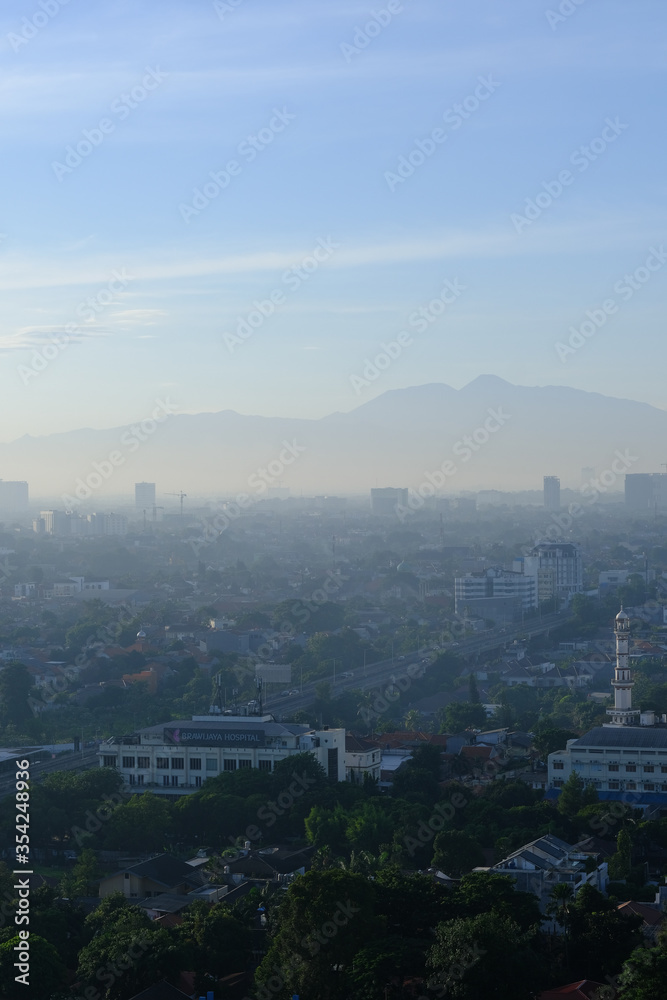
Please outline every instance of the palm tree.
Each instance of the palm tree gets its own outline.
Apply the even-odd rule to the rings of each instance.
[[[421,713],[416,709],[411,709],[406,714],[404,718],[404,723],[406,730],[415,732],[420,731],[422,723]]]
[[[558,882],[551,890],[550,894],[551,902],[547,903],[546,911],[547,915],[553,917],[560,926],[563,927],[564,933],[565,963],[569,971],[569,930],[570,904],[573,899],[573,891],[571,886],[567,883],[563,882]]]

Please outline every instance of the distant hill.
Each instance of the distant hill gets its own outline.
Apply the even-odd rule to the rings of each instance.
[[[27,479],[33,496],[73,492],[77,480],[110,472],[94,495],[130,493],[136,480],[156,481],[159,494],[182,489],[191,494],[224,494],[244,490],[256,497],[261,480],[251,478],[258,468],[271,466],[273,485],[286,485],[295,493],[360,492],[375,486],[418,486],[446,461],[445,492],[493,488],[511,490],[541,488],[543,475],[560,475],[563,486],[579,486],[582,467],[595,467],[598,474],[610,468],[617,454],[626,455],[630,472],[660,471],[660,463],[667,458],[667,412],[643,403],[557,386],[535,387],[516,386],[488,374],[457,390],[440,383],[389,391],[347,413],[335,413],[318,420],[244,416],[230,410],[192,415],[172,415],[140,440],[131,429],[81,430],[38,437],[27,436],[0,447],[0,473],[4,479]],[[305,450],[281,470],[279,457],[290,458],[283,441]],[[611,489],[623,490],[623,476],[618,476]],[[117,467],[108,462],[113,451]]]

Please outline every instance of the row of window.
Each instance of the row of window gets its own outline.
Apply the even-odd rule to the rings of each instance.
[[[167,770],[185,770],[185,758],[156,757],[156,769]],[[252,768],[252,759],[224,759],[223,764],[224,771],[232,771]],[[136,757],[136,767],[140,769],[150,769],[150,757]],[[258,764],[258,769],[264,771],[272,771],[272,759],[259,759]],[[135,768],[135,757],[125,756],[122,759],[122,766],[125,770]],[[103,756],[103,767],[115,767],[118,759],[114,756]],[[202,770],[202,758],[190,758],[189,763],[191,770]],[[216,759],[206,759],[206,771],[218,771]],[[130,784],[143,784],[145,779],[143,775],[130,775]],[[163,779],[163,783],[169,784],[168,780]]]
[[[625,790],[642,790],[647,792],[652,791],[664,792],[667,793],[667,784],[657,784],[653,782],[637,782],[633,780],[629,780],[624,783]],[[607,784],[609,790],[620,790],[621,786],[620,780],[610,779]],[[562,787],[564,784],[564,778],[554,778],[554,787]],[[594,779],[591,783],[595,788],[602,788],[603,782]]]
[[[661,765],[658,770],[654,765],[645,764],[641,766],[644,774],[653,773],[659,770],[659,773],[667,774],[667,765]],[[626,773],[633,773],[637,772],[637,764],[625,764],[624,767]],[[619,772],[620,768],[619,764],[610,763],[608,766],[608,772]],[[554,770],[564,770],[564,761],[555,761],[553,765]],[[575,761],[574,764],[584,764],[587,762]]]

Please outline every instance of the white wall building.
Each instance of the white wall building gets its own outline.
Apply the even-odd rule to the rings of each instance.
[[[150,790],[156,793],[177,795],[190,794],[202,786],[207,777],[213,777],[222,772],[254,768],[271,772],[278,761],[305,752],[312,754],[332,781],[345,781],[345,729],[312,730],[306,725],[277,723],[271,715],[257,716],[228,716],[212,715],[174,721],[140,730],[133,735],[102,746],[99,751],[100,765],[118,769],[129,792]]]

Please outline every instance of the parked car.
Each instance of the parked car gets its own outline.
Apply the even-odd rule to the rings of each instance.
[[[299,694],[299,689],[295,688],[293,689],[291,689],[288,693],[290,696],[293,695]]]
[[[286,689],[281,692],[281,697],[285,697],[290,695],[292,692]]]

